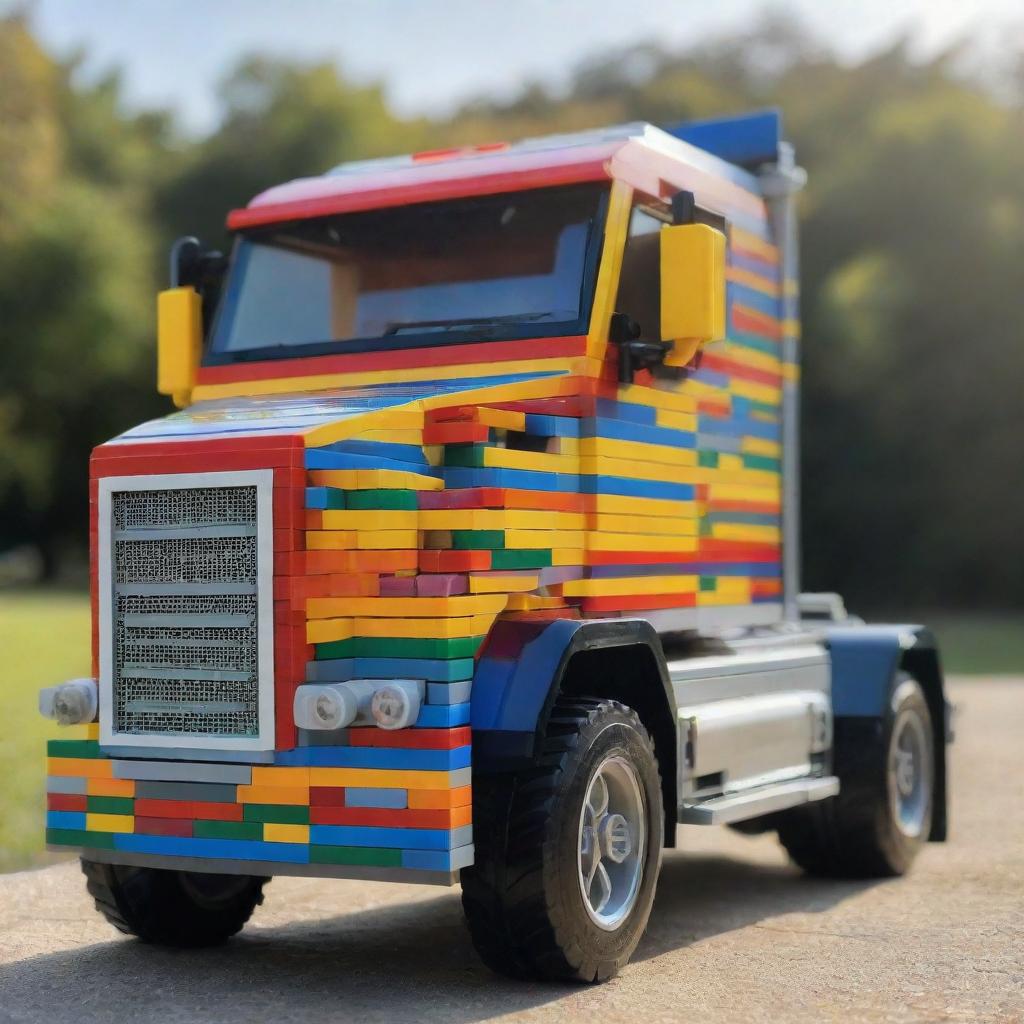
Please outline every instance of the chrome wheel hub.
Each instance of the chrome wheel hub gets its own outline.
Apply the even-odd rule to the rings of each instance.
[[[925,722],[913,708],[905,708],[899,713],[893,727],[887,766],[887,779],[891,810],[897,826],[904,835],[913,838],[922,836],[931,798],[932,778],[930,753]]]
[[[607,759],[599,765],[590,781],[581,812],[579,831],[578,874],[584,905],[590,918],[602,929],[613,930],[630,914],[639,892],[646,842],[646,818],[643,794],[634,769],[624,758],[615,756]]]

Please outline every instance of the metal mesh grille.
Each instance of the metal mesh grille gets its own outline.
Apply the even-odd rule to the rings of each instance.
[[[256,520],[256,487],[249,486],[208,488],[126,491],[115,494],[113,504],[114,528],[118,530],[149,528],[236,524],[253,524]]]
[[[116,492],[112,497],[114,648],[113,711],[115,733],[139,735],[214,736],[232,738],[259,736],[257,549],[256,526],[257,493],[255,486],[230,487]],[[195,536],[180,536],[194,530]]]

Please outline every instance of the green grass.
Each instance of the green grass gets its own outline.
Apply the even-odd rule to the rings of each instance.
[[[43,855],[45,739],[59,735],[58,727],[39,716],[35,702],[39,688],[90,673],[89,604],[85,594],[53,590],[15,590],[0,594],[0,655],[4,660],[0,701],[0,871],[10,871],[39,862]],[[937,632],[946,672],[961,674],[1024,673],[1024,615],[975,616],[945,612],[919,616]]]
[[[4,660],[0,689],[0,871],[11,871],[39,862],[43,856],[45,753],[45,739],[58,736],[58,727],[40,716],[36,707],[39,688],[90,674],[90,624],[88,596],[74,591],[13,591],[0,593],[0,656]]]

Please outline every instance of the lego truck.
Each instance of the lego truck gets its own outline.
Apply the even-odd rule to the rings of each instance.
[[[149,942],[192,947],[223,941],[243,927],[275,874],[460,884],[472,940],[486,964],[511,976],[598,981],[612,976],[634,952],[652,908],[662,849],[676,845],[677,822],[775,832],[798,866],[825,877],[902,875],[924,842],[945,839],[948,708],[935,642],[919,625],[865,626],[833,595],[800,595],[798,512],[798,267],[795,198],[805,180],[774,111],[659,129],[648,124],[353,163],[269,189],[227,217],[233,243],[228,258],[185,237],[171,251],[170,287],[158,297],[158,387],[179,409],[97,447],[90,462],[93,675],[42,691],[40,709],[67,728],[48,744],[47,844],[78,851],[96,907],[119,929]]]

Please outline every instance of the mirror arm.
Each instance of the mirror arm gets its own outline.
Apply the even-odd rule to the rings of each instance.
[[[615,313],[612,317],[610,327],[610,341],[619,349],[618,370],[619,383],[632,383],[638,370],[654,367],[662,363],[673,346],[670,342],[640,340],[640,325],[625,313]]]

